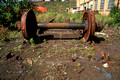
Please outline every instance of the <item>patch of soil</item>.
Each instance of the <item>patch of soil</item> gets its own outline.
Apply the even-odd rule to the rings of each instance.
[[[13,40],[12,39],[9,43],[5,43],[1,48],[0,53],[0,79],[3,80],[90,80],[109,80],[107,79],[115,80],[119,80],[120,78],[119,74],[120,74],[120,47],[120,43],[119,38],[120,40],[119,34],[115,34],[114,30],[112,30],[109,28],[107,29],[102,32],[107,34],[106,35],[102,35],[96,34],[96,37],[94,37],[94,49],[90,44],[90,42],[83,43],[83,42],[78,39],[82,38],[78,32],[74,31],[70,30],[70,31],[65,30],[65,31],[58,30],[56,31],[52,30],[47,32],[47,30],[44,34],[40,35],[39,34],[40,42],[34,46],[29,46],[31,45],[24,43],[23,45],[23,41],[21,37],[19,41]],[[91,58],[95,55],[102,52],[106,54],[109,54],[110,60],[106,62],[110,66],[107,68],[103,67],[103,63],[95,63],[91,61]],[[46,42],[42,41],[46,38]],[[20,44],[21,45],[23,46],[19,48]]]

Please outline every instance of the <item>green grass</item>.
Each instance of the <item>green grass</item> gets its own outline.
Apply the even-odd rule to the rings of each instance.
[[[53,18],[54,16],[55,18],[54,22],[65,23],[66,22],[67,23],[71,23],[69,22],[73,23],[72,22],[78,23],[82,22],[81,18],[82,20],[82,14],[81,13],[77,13],[71,14],[73,13],[67,13],[66,8],[75,7],[76,7],[76,3],[74,2],[43,2],[41,3],[37,3],[38,6],[43,6],[48,8],[48,11],[44,13],[40,14],[41,13],[36,12],[37,21],[40,22],[47,22]]]
[[[47,7],[48,9],[48,11],[61,9],[61,10],[65,10],[67,8],[72,7],[76,7],[76,2],[70,1],[72,2],[67,1],[69,2],[45,2],[35,3],[39,6]]]
[[[112,23],[110,22],[114,19],[113,18],[109,16],[105,16],[97,14],[95,14],[96,22],[102,21],[104,23],[109,23],[107,24]]]
[[[68,23],[72,22],[71,23],[73,22],[78,23],[82,22],[82,14],[80,13],[73,13],[75,14],[64,12],[53,12],[50,11],[46,12],[42,14],[36,15],[37,19],[37,22],[47,22],[53,18],[55,17],[55,18],[54,22],[65,23],[65,22]]]

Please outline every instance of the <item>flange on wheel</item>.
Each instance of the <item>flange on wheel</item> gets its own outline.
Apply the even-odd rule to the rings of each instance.
[[[37,29],[37,24],[35,15],[33,11],[34,10],[30,10],[25,12],[24,13],[21,18],[21,27],[22,33],[25,39],[30,40],[30,38],[34,38],[34,39],[38,36],[36,35]]]
[[[95,16],[93,12],[91,11],[86,11],[83,16],[83,18],[82,22],[86,24],[85,29],[83,31],[83,38],[85,42],[87,41],[94,36],[95,31],[96,27],[95,20]]]

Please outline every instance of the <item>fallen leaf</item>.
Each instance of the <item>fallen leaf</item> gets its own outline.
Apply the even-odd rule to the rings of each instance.
[[[77,66],[80,66],[80,64],[79,62]]]
[[[32,60],[29,58],[27,58],[27,62],[32,66]]]

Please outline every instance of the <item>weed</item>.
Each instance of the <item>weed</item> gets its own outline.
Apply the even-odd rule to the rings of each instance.
[[[2,49],[3,48],[0,48],[0,52]]]
[[[42,40],[44,41],[42,42],[47,43],[47,40],[45,39]]]
[[[40,55],[42,53],[38,51],[37,54],[38,55]]]
[[[0,40],[5,40],[9,38],[9,34],[8,36],[9,33],[8,28],[4,28],[3,26],[1,27],[0,28]]]
[[[38,61],[38,57],[36,57],[32,58],[33,61],[36,62]]]
[[[87,50],[90,51],[94,50],[94,47],[88,47]]]
[[[71,40],[75,43],[76,43],[76,40],[75,39]]]
[[[105,39],[105,40],[109,42],[111,41],[107,36],[103,38]]]
[[[87,56],[91,56],[91,57],[95,55],[95,53],[87,53]]]
[[[64,53],[65,57],[67,54],[68,53]]]
[[[77,54],[72,54],[72,57],[77,57]]]
[[[55,49],[54,48],[50,48],[51,51]]]
[[[84,48],[79,48],[79,50],[82,50]]]
[[[18,38],[23,35],[21,35],[21,32],[15,31],[9,31],[9,36],[8,34],[9,38],[9,39],[13,39]]]
[[[94,54],[96,53],[92,53],[92,56],[96,55]]]
[[[22,45],[20,45],[17,47],[19,52],[21,52]]]
[[[30,43],[33,47],[35,44],[35,42],[33,38],[30,38]]]
[[[91,56],[91,53],[87,53],[87,56]]]
[[[13,48],[14,51],[18,51],[21,52],[22,46],[23,45],[19,45],[19,46]]]
[[[80,43],[85,43],[85,41],[83,37],[80,41],[82,42]]]
[[[74,49],[67,49],[67,52],[73,54],[74,53]]]
[[[17,49],[17,47],[14,47],[13,50],[16,51]]]

